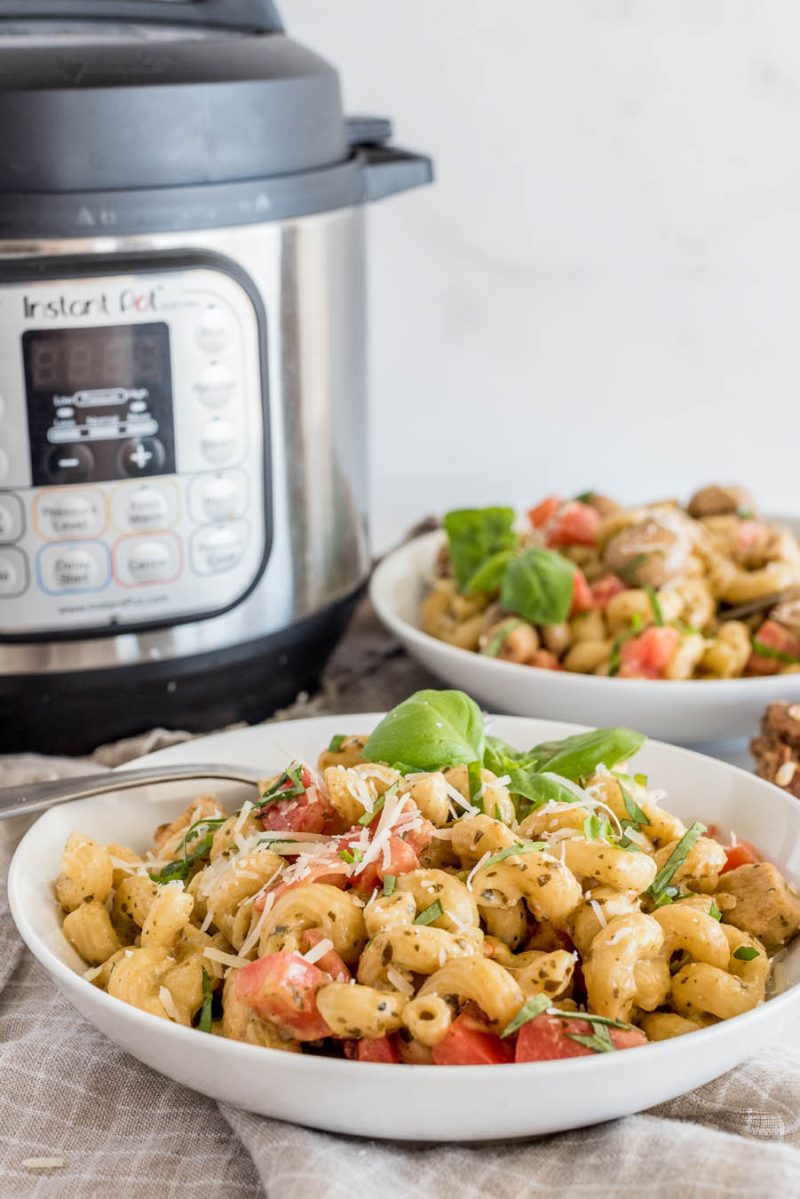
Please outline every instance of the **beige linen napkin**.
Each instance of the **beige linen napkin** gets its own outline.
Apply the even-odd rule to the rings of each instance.
[[[638,1116],[537,1141],[499,1145],[410,1147],[329,1135],[254,1116],[204,1098],[160,1076],[111,1044],[62,998],[19,941],[8,911],[5,883],[10,845],[0,843],[0,1175],[3,1199],[295,1199],[480,1199],[516,1199],[521,1196],[566,1199],[789,1199],[800,1194],[800,1027],[789,1046],[774,1048],[700,1090]],[[318,708],[355,711],[388,706],[428,681],[375,628],[367,612],[341,650]],[[160,744],[162,733],[105,750],[78,764],[31,758],[0,761],[0,784],[116,763]],[[61,1165],[42,1172],[22,1164],[32,1158],[60,1159]],[[548,1102],[533,1086],[530,1106]]]

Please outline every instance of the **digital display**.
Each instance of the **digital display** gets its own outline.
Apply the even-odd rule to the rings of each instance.
[[[175,468],[170,337],[166,322],[107,327],[34,330],[22,334],[34,485],[79,483],[173,473]]]

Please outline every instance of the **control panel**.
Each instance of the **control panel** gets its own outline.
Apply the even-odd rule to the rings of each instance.
[[[259,312],[243,281],[214,266],[200,264],[113,275],[0,283],[0,637],[124,630],[206,617],[230,608],[248,592],[262,570],[268,546],[264,369]]]

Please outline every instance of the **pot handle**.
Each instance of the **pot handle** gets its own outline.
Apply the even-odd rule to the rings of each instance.
[[[365,187],[365,201],[373,202],[400,192],[428,184],[434,180],[433,162],[429,157],[388,144],[392,134],[392,124],[387,118],[358,116],[347,119],[348,142],[360,155]]]
[[[0,19],[14,19],[25,20],[55,18],[81,20],[136,21],[174,25],[202,26],[257,33],[281,33],[284,28],[273,0],[168,0],[0,0]]]

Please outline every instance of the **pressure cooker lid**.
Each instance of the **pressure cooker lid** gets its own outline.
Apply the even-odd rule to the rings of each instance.
[[[0,193],[84,192],[177,187],[270,178],[320,170],[344,162],[352,155],[336,70],[318,55],[286,37],[272,0],[0,0]]]

